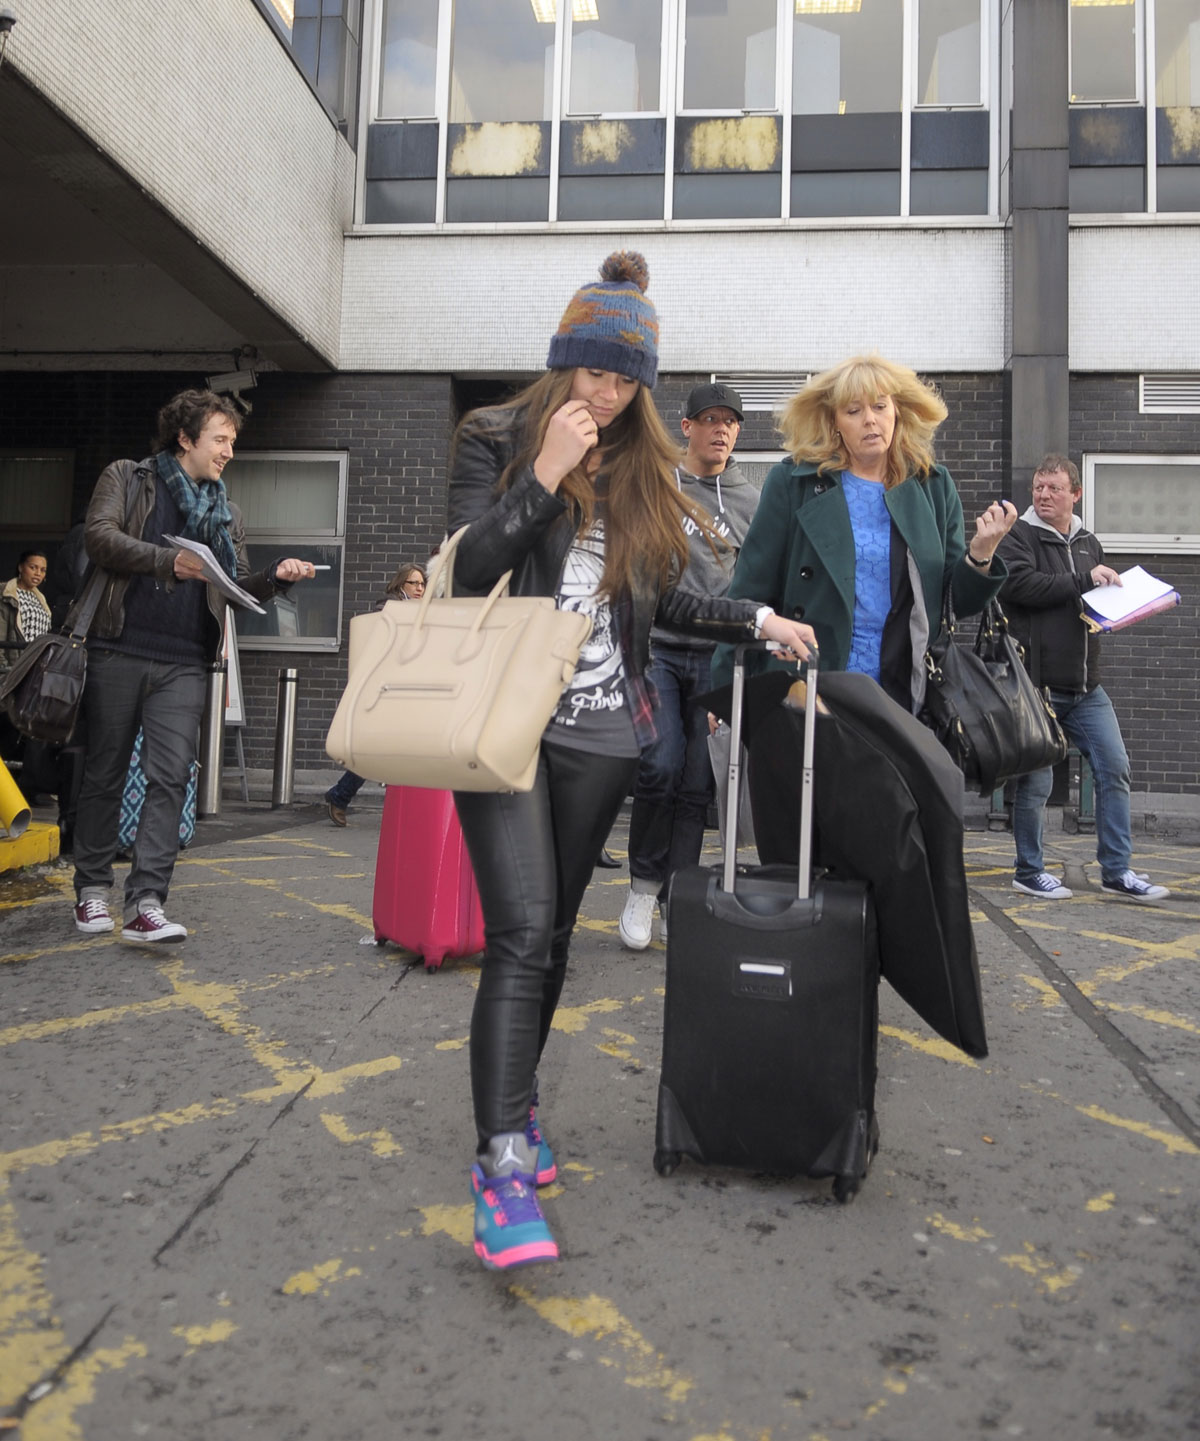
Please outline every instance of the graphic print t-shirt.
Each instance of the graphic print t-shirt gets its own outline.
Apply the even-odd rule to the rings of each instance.
[[[593,628],[580,654],[575,673],[565,689],[546,729],[545,741],[610,756],[633,757],[639,755],[624,684],[624,669],[613,609],[608,599],[598,594],[604,563],[604,521],[598,517],[587,532],[577,537],[568,553],[557,598],[559,608],[589,615]]]

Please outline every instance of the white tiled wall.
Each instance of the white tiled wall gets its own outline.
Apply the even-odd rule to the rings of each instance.
[[[1195,225],[1156,225],[1073,228],[1070,243],[1070,357],[1072,369],[1092,371],[1200,371],[1200,235]]]
[[[351,213],[354,158],[265,20],[249,0],[39,0],[21,4],[6,59],[239,278],[328,359],[337,361],[343,230]]]
[[[476,234],[352,236],[346,242],[340,363],[345,370],[536,371],[544,365],[548,342],[574,289],[592,278],[610,250],[633,247],[646,255],[661,331],[660,368],[665,371],[796,372],[872,349],[923,370],[996,370],[1004,367],[1004,230],[984,226],[952,229],[777,230],[624,234]]]

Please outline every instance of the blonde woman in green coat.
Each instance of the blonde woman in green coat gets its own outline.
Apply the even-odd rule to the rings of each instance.
[[[950,586],[955,612],[965,616],[980,612],[1008,574],[994,551],[1018,515],[1011,502],[996,500],[976,519],[968,542],[960,498],[948,471],[934,461],[933,436],[948,413],[940,395],[908,368],[875,356],[851,358],[813,378],[785,407],[779,428],[791,458],[769,471],[757,512],[741,549],[729,593],[731,597],[760,599],[786,618],[813,627],[824,670],[853,670],[872,676],[893,699],[915,714],[924,696],[924,649],[940,627],[945,588]],[[728,683],[732,666],[732,647],[721,646],[713,661],[713,685]]]

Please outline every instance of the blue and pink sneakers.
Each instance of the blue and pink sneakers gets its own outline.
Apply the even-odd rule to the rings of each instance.
[[[535,1173],[537,1153],[522,1132],[493,1137],[478,1163],[471,1168],[472,1189],[475,1195],[474,1250],[486,1268],[498,1270],[558,1259],[558,1249],[537,1201]]]

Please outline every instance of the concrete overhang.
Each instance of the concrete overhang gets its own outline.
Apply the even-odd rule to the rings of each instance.
[[[336,364],[289,324],[137,182],[74,125],[9,63],[0,70],[0,336],[0,370],[114,369],[230,369],[232,355],[253,356],[256,368],[325,372]]]

